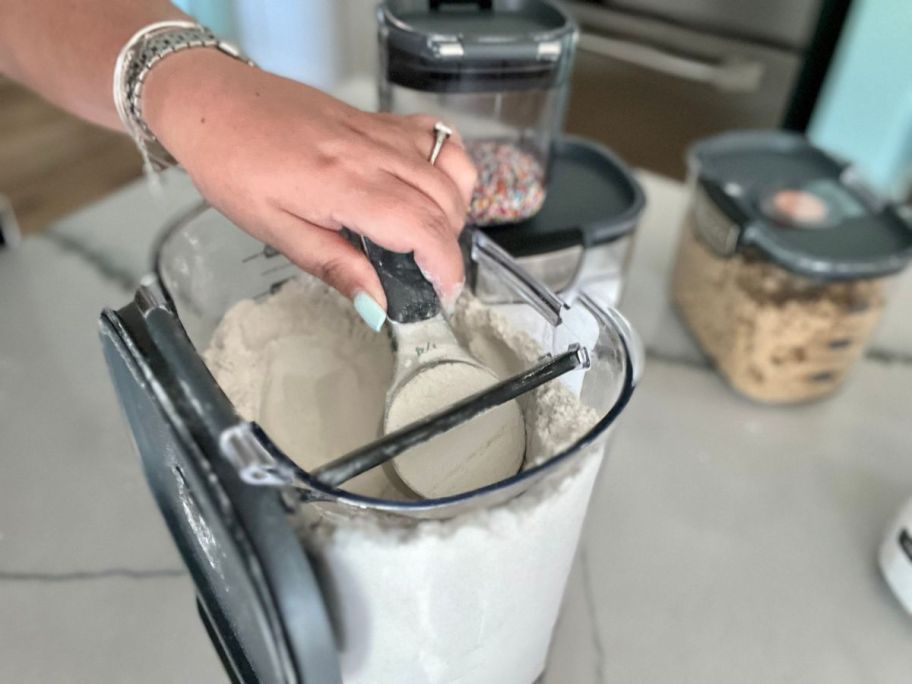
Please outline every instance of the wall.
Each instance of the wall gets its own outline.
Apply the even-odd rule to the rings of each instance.
[[[173,0],[174,4],[195,17],[223,37],[240,44],[243,50],[263,68],[326,90],[334,90],[352,77],[373,78],[376,55],[375,0],[218,0]]]
[[[809,135],[817,143],[856,162],[862,172],[876,188],[899,199],[908,197],[912,183],[912,0],[856,0],[850,15],[809,129]]]

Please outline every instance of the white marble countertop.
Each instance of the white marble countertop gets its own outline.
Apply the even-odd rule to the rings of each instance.
[[[758,406],[735,395],[707,366],[667,306],[666,280],[685,194],[679,184],[643,174],[649,205],[639,231],[623,308],[643,336],[649,350],[646,376],[623,420],[598,484],[555,638],[546,680],[549,684],[791,682],[905,683],[912,668],[912,619],[901,611],[876,572],[875,551],[890,518],[912,491],[912,459],[907,424],[912,383],[912,275],[903,278],[876,342],[837,397],[792,409]],[[0,682],[223,682],[225,677],[196,615],[189,582],[144,483],[103,365],[94,322],[102,306],[123,304],[148,268],[149,248],[163,224],[197,197],[185,178],[174,176],[156,201],[140,182],[64,220],[45,236],[28,239],[16,250],[0,251],[0,411],[0,607]]]

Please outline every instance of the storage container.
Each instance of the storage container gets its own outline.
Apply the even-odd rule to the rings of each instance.
[[[478,231],[469,234],[466,262],[469,289],[522,329],[540,353],[558,353],[574,342],[585,346],[591,366],[555,381],[576,395],[586,411],[582,434],[556,452],[537,451],[518,474],[484,488],[441,499],[379,499],[356,493],[346,484],[331,488],[298,467],[262,427],[240,416],[201,359],[223,314],[240,301],[266,299],[295,279],[324,288],[277,253],[237,229],[212,209],[200,209],[179,220],[158,248],[156,274],[146,279],[131,303],[101,316],[102,338],[110,371],[140,452],[147,479],[194,582],[203,620],[234,682],[458,682],[530,684],[541,674],[589,496],[612,427],[630,398],[641,369],[642,351],[632,330],[618,313],[582,295],[570,306],[527,275],[504,252]],[[487,295],[474,288],[481,280],[492,284]],[[378,600],[389,608],[376,611]]]
[[[480,172],[470,210],[471,221],[478,225],[517,221],[533,215],[540,209],[547,191],[550,147],[562,124],[577,33],[576,24],[558,7],[543,0],[386,0],[379,9],[380,65],[380,110],[404,114],[429,113],[457,127]]]
[[[837,389],[855,360],[861,355],[887,303],[891,277],[905,267],[912,256],[912,230],[894,206],[871,193],[851,167],[815,147],[796,133],[759,132],[732,132],[697,143],[689,157],[692,197],[683,228],[673,278],[673,297],[681,316],[706,354],[733,387],[753,399],[774,403],[800,402],[828,395]]]
[[[645,197],[640,185],[625,164],[606,148],[597,143],[572,136],[560,136],[553,145],[550,192],[540,212],[533,217],[517,223],[489,226],[484,230],[492,239],[509,252],[528,273],[568,299],[583,290],[604,306],[616,306],[622,293],[628,264],[632,251],[635,230],[645,206]]]

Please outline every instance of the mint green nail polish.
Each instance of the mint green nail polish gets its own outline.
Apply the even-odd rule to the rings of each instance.
[[[372,330],[379,331],[382,327],[387,317],[386,313],[376,301],[366,292],[361,291],[356,293],[353,299],[353,305],[357,313]]]

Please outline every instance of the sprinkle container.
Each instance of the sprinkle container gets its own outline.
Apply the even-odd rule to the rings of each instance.
[[[521,221],[539,212],[545,200],[552,143],[562,124],[577,33],[576,25],[561,9],[543,0],[479,0],[472,2],[449,0],[386,0],[378,11],[380,46],[380,106],[383,111],[405,114],[429,113],[458,128],[480,173],[470,210],[470,222],[480,226]]]

